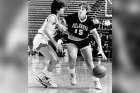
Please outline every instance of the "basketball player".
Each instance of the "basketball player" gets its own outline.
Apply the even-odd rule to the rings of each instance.
[[[79,49],[81,53],[84,58],[84,59],[88,66],[92,73],[94,67],[92,55],[92,49],[90,44],[89,41],[88,37],[91,32],[96,41],[98,45],[98,53],[101,54],[104,59],[106,59],[106,57],[103,51],[101,43],[101,40],[93,22],[87,14],[88,13],[90,9],[89,5],[85,2],[81,2],[83,3],[79,4],[79,8],[78,13],[72,14],[68,16],[65,17],[66,22],[68,29],[68,48],[70,69],[71,79],[71,84],[74,85],[78,82],[76,82],[75,63],[76,63],[78,49]],[[102,87],[100,83],[99,78],[91,77],[94,79],[95,83],[95,87],[98,89],[102,89]]]
[[[52,47],[55,47],[57,51],[58,51],[62,52],[62,48],[63,50],[61,43],[63,42],[60,40],[58,40],[58,42],[54,39],[56,32],[58,29],[61,30],[66,30],[66,27],[65,27],[61,24],[59,20],[61,15],[65,14],[64,13],[64,6],[65,6],[64,2],[58,1],[59,0],[55,0],[52,2],[51,9],[51,14],[49,15],[48,16],[45,20],[45,21],[41,27],[38,31],[38,32],[34,39],[33,44],[33,49],[36,51],[40,52],[44,55],[47,60],[46,62],[49,61],[49,66],[47,66],[43,69],[41,73],[37,74],[38,79],[40,82],[40,83],[46,87],[57,87],[57,85],[52,78],[53,76],[52,77],[52,72],[55,67],[55,66],[58,62],[58,57],[56,52],[50,45],[50,44],[54,46]]]

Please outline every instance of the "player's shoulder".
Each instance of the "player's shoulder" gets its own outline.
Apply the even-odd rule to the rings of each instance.
[[[92,19],[89,15],[87,18],[88,23],[89,22],[92,22],[93,24],[93,17]]]
[[[56,18],[56,15],[54,14],[49,14],[47,18],[51,17]]]
[[[45,20],[48,22],[55,22],[57,19],[56,15],[54,14],[49,14]]]

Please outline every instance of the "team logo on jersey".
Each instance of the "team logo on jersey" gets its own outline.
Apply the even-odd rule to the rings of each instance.
[[[74,23],[73,22],[72,28],[77,28],[81,29],[85,31],[88,31],[88,27],[82,24]]]

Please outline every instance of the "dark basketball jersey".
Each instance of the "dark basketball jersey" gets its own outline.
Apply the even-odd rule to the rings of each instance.
[[[85,22],[81,22],[78,17],[78,13],[74,13],[76,14],[72,14],[70,15],[65,17],[66,22],[68,26],[68,32],[72,35],[79,38],[84,39],[85,39],[89,36],[90,32],[90,30],[94,29],[95,28],[94,24],[90,18],[91,17],[87,17],[87,20]]]

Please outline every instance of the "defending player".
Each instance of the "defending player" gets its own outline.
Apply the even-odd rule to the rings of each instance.
[[[76,62],[78,49],[80,50],[82,55],[88,66],[91,71],[92,71],[94,67],[93,60],[91,45],[90,45],[88,36],[89,36],[90,33],[92,33],[98,45],[99,55],[100,53],[105,60],[106,58],[106,57],[103,51],[101,43],[101,40],[98,34],[94,24],[90,18],[87,14],[88,13],[90,9],[89,5],[85,2],[81,2],[83,3],[79,4],[79,8],[78,13],[73,14],[68,16],[65,18],[67,26],[68,26],[68,44],[69,42],[68,47],[69,59],[71,79],[71,83],[74,85],[76,84],[76,80],[75,65]],[[99,78],[97,78],[93,77],[95,82],[95,87],[99,89],[102,89],[102,87],[100,83]]]
[[[59,59],[56,52],[57,51],[62,52],[63,50],[61,43],[60,39],[59,41],[58,39],[58,43],[54,38],[56,34],[56,32],[59,28],[59,30],[66,30],[66,27],[65,27],[61,24],[59,20],[61,15],[65,14],[64,13],[64,6],[65,6],[64,2],[61,2],[57,0],[54,0],[51,6],[51,14],[49,15],[48,16],[45,20],[45,21],[41,27],[38,31],[38,32],[33,41],[33,49],[36,51],[40,52],[44,55],[47,60],[46,62],[46,64],[48,60],[49,62],[49,66],[45,66],[45,67],[42,71],[41,73],[37,74],[38,79],[40,83],[46,87],[57,87],[57,85],[52,78],[53,78],[52,76],[52,72],[55,67],[55,66],[58,62]],[[56,51],[53,49],[54,48],[56,48]],[[53,45],[53,48],[51,46],[49,45]]]

